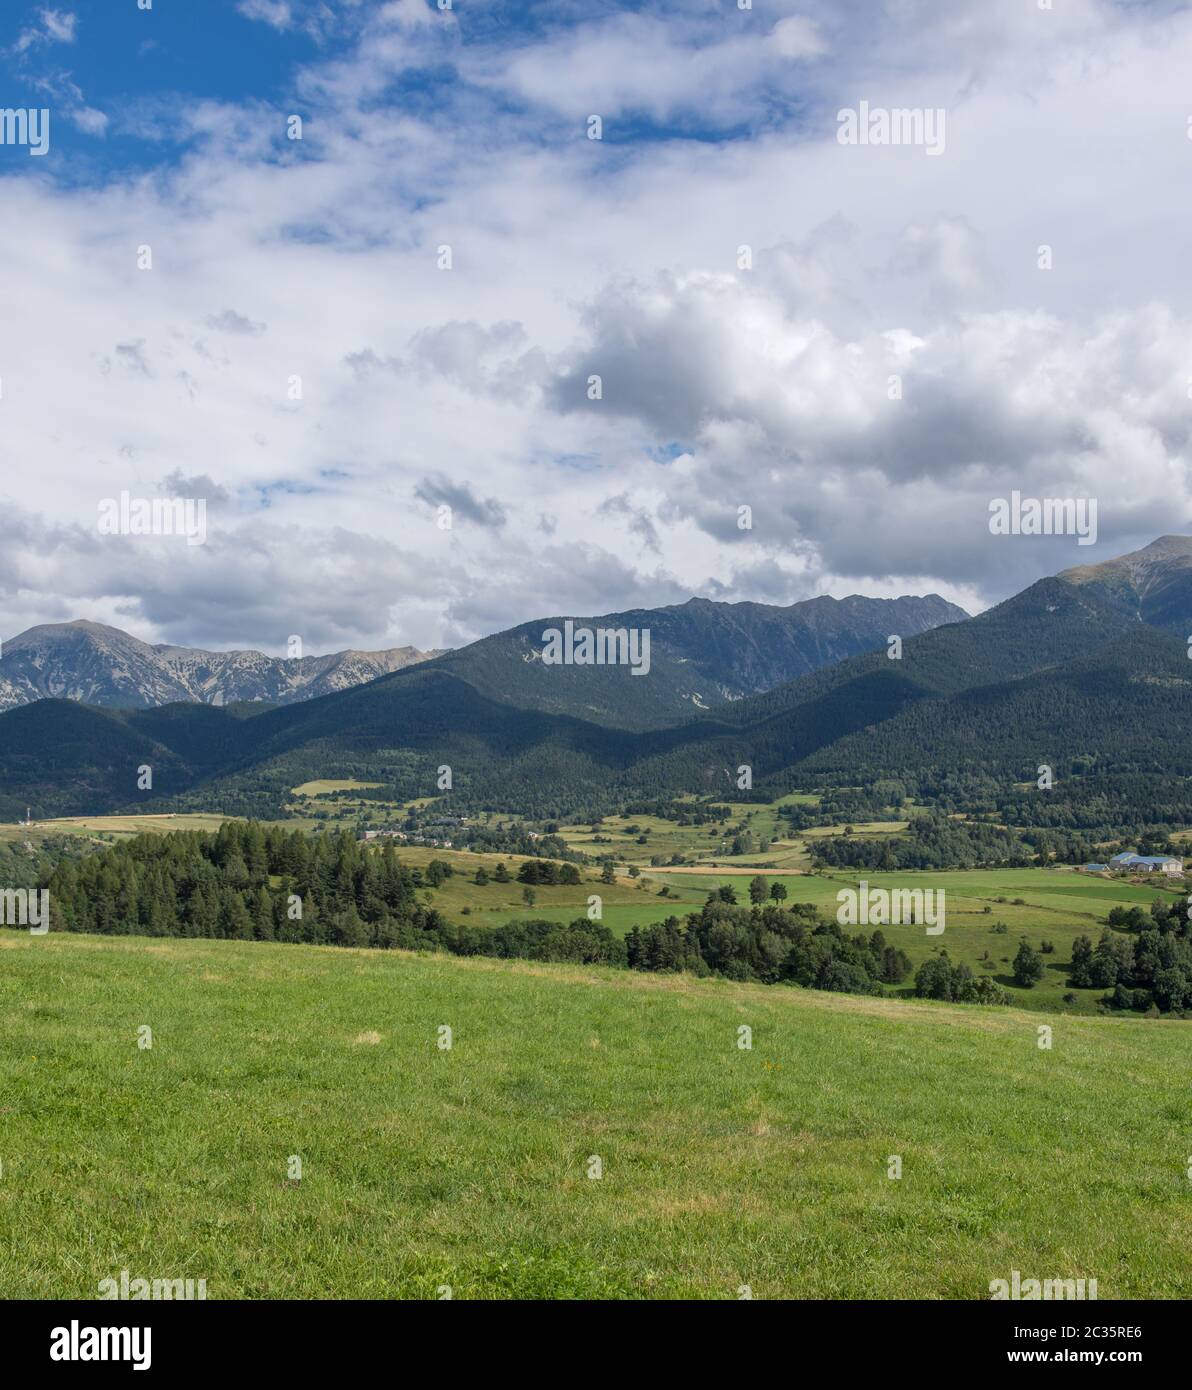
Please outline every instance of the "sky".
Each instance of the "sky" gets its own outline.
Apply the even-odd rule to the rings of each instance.
[[[0,636],[79,617],[115,624],[149,641],[283,653],[295,633],[308,651],[455,646],[538,616],[599,614],[702,598],[787,604],[816,595],[938,593],[974,612],[1066,567],[1103,559],[1191,529],[1192,297],[1186,249],[1192,193],[1192,12],[1186,5],[1095,0],[674,0],[642,5],[487,0],[8,0],[0,14],[0,108],[49,112],[49,149],[0,143]],[[1097,539],[990,534],[990,502],[1021,495],[1097,501]],[[119,496],[203,500],[206,538],[101,533],[96,517]],[[842,117],[864,109],[942,113],[938,141],[844,144]]]

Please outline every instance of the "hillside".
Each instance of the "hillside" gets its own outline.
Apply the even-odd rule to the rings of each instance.
[[[1192,667],[1184,644],[1150,628],[1135,627],[1081,656],[1041,672],[971,688],[943,698],[919,700],[878,726],[839,740],[806,761],[808,770],[837,771],[848,776],[898,775],[930,764],[955,770],[1005,771],[1019,780],[1033,780],[1041,763],[1064,768],[1081,758],[1089,768],[1118,766],[1192,776],[1192,741],[1187,720],[1192,707]]]
[[[1099,564],[1077,567],[1064,571],[1060,577],[1073,584],[1101,595],[1120,605],[1122,610],[1136,619],[1186,640],[1190,631],[1189,616],[1192,612],[1192,538],[1167,534],[1140,550]]]
[[[964,611],[933,594],[889,600],[852,596],[842,599],[823,596],[782,607],[747,602],[727,603],[691,598],[686,604],[573,619],[577,626],[650,631],[651,640],[650,674],[636,677],[624,666],[546,666],[542,661],[543,631],[564,624],[564,617],[545,617],[481,640],[438,659],[434,666],[462,679],[487,697],[542,713],[568,715],[601,725],[630,729],[659,727],[777,686],[859,654],[883,648],[892,632],[907,637],[968,618]]]
[[[1183,1038],[1178,1028],[1135,1020],[1056,1018],[1051,1050],[1038,1047],[1039,1016],[576,968],[250,943],[2,934],[0,1003],[8,1045],[0,1216],[0,1296],[94,1298],[98,1280],[120,1274],[207,1278],[209,1297],[438,1297],[447,1284],[455,1297],[738,1298],[743,1284],[757,1297],[986,1298],[993,1277],[1096,1277],[1101,1299],[1187,1296],[1189,1223]],[[153,1028],[153,1048],[137,1048],[140,1025]],[[752,1051],[737,1047],[741,1025],[752,1028]],[[436,1045],[443,1024],[453,1029],[450,1051]],[[901,1157],[902,1178],[888,1177],[891,1156]]]
[[[0,711],[45,698],[63,698],[111,708],[139,708],[183,701],[220,705],[250,700],[284,704],[342,690],[442,654],[405,647],[376,652],[349,651],[290,659],[273,658],[256,651],[215,652],[165,645],[150,645],[118,629],[91,621],[36,626],[5,642],[0,663]]]

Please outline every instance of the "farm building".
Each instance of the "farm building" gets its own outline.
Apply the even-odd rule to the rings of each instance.
[[[1149,872],[1164,873],[1170,876],[1183,876],[1183,864],[1181,859],[1173,856],[1142,856],[1135,853],[1123,853],[1113,857],[1110,861],[1110,868]]]

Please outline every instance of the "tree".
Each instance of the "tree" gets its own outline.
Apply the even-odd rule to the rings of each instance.
[[[749,890],[750,901],[755,905],[762,905],[767,895],[767,879],[761,875],[757,875],[750,881]]]
[[[351,904],[334,918],[331,925],[329,936],[333,944],[349,947],[362,947],[368,945],[368,930],[358,913],[354,904]]]
[[[1010,1003],[1010,998],[1005,990],[989,977],[976,977],[965,982],[959,991],[958,998],[967,1003],[1005,1005]]]
[[[245,940],[253,939],[253,921],[243,900],[239,895],[233,894],[224,899],[222,915],[223,934],[230,939]]]
[[[1041,955],[1037,952],[1024,940],[1020,945],[1012,965],[1012,972],[1015,982],[1022,988],[1032,988],[1044,974],[1044,963]]]
[[[1093,955],[1092,943],[1087,935],[1081,935],[1073,942],[1069,984],[1075,988],[1090,988],[1093,984],[1091,970]]]
[[[915,991],[917,996],[948,1001],[955,1000],[972,977],[972,972],[965,965],[953,966],[946,952],[941,952],[938,956],[931,958],[920,965],[914,977]]]
[[[1112,989],[1118,984],[1129,985],[1134,966],[1134,950],[1132,941],[1106,930],[1102,934],[1094,951],[1090,969],[1092,985],[1099,988]]]
[[[454,874],[454,867],[446,861],[434,859],[427,866],[424,875],[427,883],[432,887],[437,888],[448,878]]]
[[[478,866],[475,874],[474,881],[476,885],[481,886],[487,885],[489,881],[489,877],[483,864]]]
[[[769,893],[770,898],[776,903],[780,903],[787,898],[788,892],[785,885],[777,881],[770,886]]]
[[[505,863],[502,861],[496,865],[493,876],[495,882],[502,883],[506,883],[510,881],[510,877]]]
[[[608,885],[615,884],[616,880],[615,865],[611,859],[606,859],[604,862],[601,875],[601,882]]]

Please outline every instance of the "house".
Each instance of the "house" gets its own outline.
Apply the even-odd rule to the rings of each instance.
[[[1143,856],[1129,852],[1115,855],[1110,861],[1109,867],[1116,869],[1130,870],[1138,872],[1160,872],[1172,877],[1182,877],[1184,872],[1182,859],[1172,856]]]
[[[1108,871],[1109,866],[1105,864],[1092,863],[1082,866],[1084,872],[1103,872]]]

